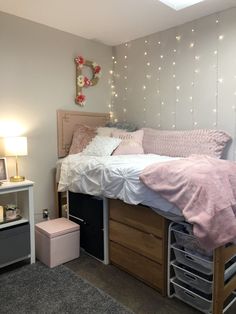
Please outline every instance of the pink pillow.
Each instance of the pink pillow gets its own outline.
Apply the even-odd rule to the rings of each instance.
[[[144,149],[143,151],[142,143],[144,131],[143,130],[139,130],[134,132],[116,131],[112,132],[112,136],[115,137],[122,139],[122,141],[117,148],[113,153],[113,155],[118,155],[137,154],[144,154]]]
[[[84,125],[77,125],[74,131],[73,136],[72,143],[69,151],[69,155],[72,154],[76,154],[82,152],[85,148],[92,140],[95,137],[96,133],[96,128],[91,127]]]
[[[232,138],[225,132],[221,130],[209,129],[180,130],[160,130],[149,128],[143,128],[144,132],[143,143],[144,152],[150,154],[150,153],[154,154],[163,155],[174,157],[187,157],[193,154],[202,154],[220,158],[223,154],[225,148],[227,144]]]

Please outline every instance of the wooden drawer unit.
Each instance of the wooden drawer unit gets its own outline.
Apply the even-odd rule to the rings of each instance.
[[[166,233],[167,227],[167,223],[165,218],[157,214],[151,209],[147,207],[139,205],[130,205],[118,200],[109,200],[109,207],[110,214],[109,227],[110,253],[110,261],[117,266],[133,275],[158,290],[164,295],[166,295],[166,266],[167,238]]]
[[[163,252],[162,243],[162,239],[158,238],[153,235],[128,226],[112,220],[110,220],[110,240],[128,248],[154,261],[161,263],[163,262],[163,257],[162,250]]]
[[[112,263],[117,266],[130,273],[135,275],[139,279],[162,292],[163,288],[163,282],[164,276],[162,268],[162,265],[154,262],[138,254],[133,251],[126,248],[116,243],[111,241],[110,244],[110,254],[112,257]]]
[[[119,200],[110,200],[109,203],[110,215],[110,219],[114,220],[133,227],[146,232],[162,238],[165,227],[165,219],[146,206],[136,205],[130,205],[123,202]]]

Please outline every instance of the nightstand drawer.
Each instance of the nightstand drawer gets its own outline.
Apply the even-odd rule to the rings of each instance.
[[[158,237],[162,238],[165,228],[165,219],[161,216],[156,213],[151,209],[147,207],[139,205],[130,205],[123,202],[119,200],[110,200],[109,203],[110,215],[110,219],[120,222],[146,232],[154,235]]]
[[[160,239],[153,235],[139,230],[120,223],[112,220],[110,220],[109,231],[110,236],[110,240],[118,243],[136,252],[137,253],[149,258],[150,259],[159,263],[162,264],[163,260],[163,243],[162,239]]]
[[[112,263],[122,269],[126,271],[148,284],[157,289],[163,293],[165,285],[165,275],[162,266],[124,247],[114,242],[110,241],[110,258]]]
[[[22,258],[27,257],[30,253],[30,228],[28,223],[20,225],[18,225],[0,230],[0,266],[6,264],[7,264],[13,260],[21,259]]]

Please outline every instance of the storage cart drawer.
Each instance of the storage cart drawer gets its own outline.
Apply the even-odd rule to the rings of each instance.
[[[30,252],[30,228],[29,223],[25,223],[27,224],[18,225],[4,229],[1,229],[0,234],[0,266],[6,264],[13,262],[15,260],[23,258],[29,256]]]
[[[185,269],[179,265],[175,264],[177,263],[172,263],[176,277],[181,281],[189,285],[194,288],[199,290],[206,294],[211,294],[212,292],[212,290],[213,282],[202,277],[201,278],[201,274],[198,275]]]
[[[206,296],[198,294],[192,290],[189,286],[180,284],[179,283],[176,279],[174,279],[170,281],[172,281],[174,288],[176,297],[177,297],[186,303],[204,312],[208,312],[211,310],[212,304],[212,300],[207,298],[206,297]]]
[[[211,275],[213,271],[213,263],[212,261],[207,259],[207,256],[205,259],[194,254],[192,254],[180,249],[180,248],[175,245],[173,245],[172,248],[173,248],[176,259],[179,263],[183,264],[192,268],[198,271],[208,275]]]
[[[179,246],[183,246],[185,248],[194,252],[208,256],[212,256],[213,254],[213,252],[211,251],[207,251],[200,247],[199,243],[197,238],[190,234],[186,233],[185,229],[185,225],[184,224],[182,225],[174,225],[172,228],[175,238],[176,242]],[[188,225],[188,228],[191,228],[191,225]]]

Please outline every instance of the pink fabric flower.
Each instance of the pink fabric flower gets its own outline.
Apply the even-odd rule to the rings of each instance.
[[[84,77],[84,87],[89,87],[91,85],[91,81],[86,77]]]
[[[81,94],[80,94],[76,96],[76,102],[82,105],[84,105],[86,99],[85,95]]]
[[[84,65],[85,61],[85,59],[83,57],[79,56],[76,58],[75,57],[75,62],[80,66]]]
[[[94,67],[94,73],[97,74],[101,71],[101,67],[98,65]]]

